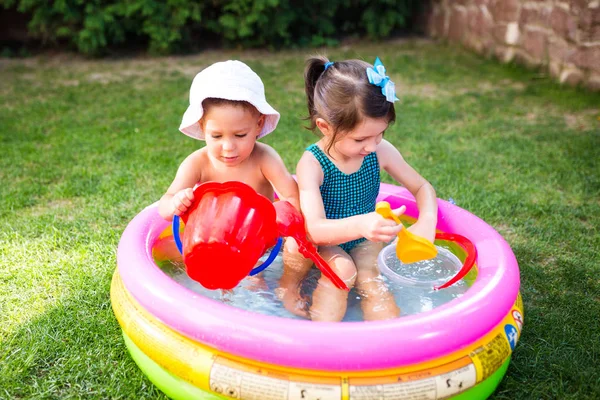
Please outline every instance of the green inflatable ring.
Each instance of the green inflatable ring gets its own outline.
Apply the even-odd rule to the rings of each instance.
[[[164,369],[139,349],[127,335],[123,332],[124,341],[129,351],[131,356],[141,370],[150,380],[158,388],[171,399],[180,400],[195,400],[199,399],[206,400],[222,400],[228,398],[207,392],[172,374]]]

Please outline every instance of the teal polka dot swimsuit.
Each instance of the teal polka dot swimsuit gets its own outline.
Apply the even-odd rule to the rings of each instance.
[[[320,190],[327,219],[340,219],[375,211],[376,198],[379,192],[380,182],[380,168],[376,153],[371,153],[365,157],[359,170],[351,174],[346,174],[339,170],[335,165],[317,145],[313,144],[306,149],[318,160],[322,168],[324,177]],[[345,251],[348,252],[360,243],[367,239],[362,238],[338,245]]]

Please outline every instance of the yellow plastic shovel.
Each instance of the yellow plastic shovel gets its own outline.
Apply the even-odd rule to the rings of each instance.
[[[411,263],[431,259],[437,256],[437,248],[428,240],[412,233],[404,226],[401,221],[392,211],[389,203],[385,201],[381,201],[376,204],[376,212],[385,218],[392,219],[400,225],[403,225],[403,228],[398,234],[398,241],[396,247],[396,256],[404,263]]]

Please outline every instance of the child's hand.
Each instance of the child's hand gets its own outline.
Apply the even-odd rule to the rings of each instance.
[[[402,228],[402,225],[398,225],[394,220],[385,218],[375,212],[362,215],[362,234],[367,240],[375,242],[389,242],[395,238]],[[403,206],[391,211],[397,216],[402,215],[407,207]]]
[[[178,192],[173,196],[171,200],[171,204],[173,208],[173,215],[177,215],[179,216],[182,214],[191,206],[194,199],[193,190],[189,187]]]

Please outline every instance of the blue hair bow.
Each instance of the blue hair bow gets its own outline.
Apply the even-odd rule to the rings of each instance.
[[[374,64],[374,68],[368,67],[366,71],[369,82],[374,85],[381,87],[382,94],[386,97],[386,100],[392,103],[395,101],[400,100],[396,97],[395,90],[395,85],[386,74],[386,70],[379,57],[377,57]]]

